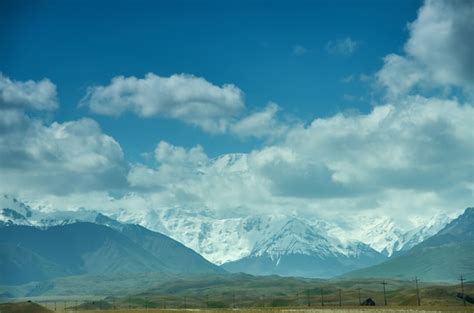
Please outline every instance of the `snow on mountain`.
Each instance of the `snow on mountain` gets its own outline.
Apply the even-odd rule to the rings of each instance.
[[[393,219],[386,217],[358,217],[356,219],[372,221],[362,225],[356,221],[327,222],[320,219],[303,219],[279,214],[235,217],[217,217],[208,209],[187,209],[175,207],[171,208],[129,210],[119,209],[108,216],[121,222],[138,224],[155,231],[165,234],[198,252],[211,262],[221,264],[241,259],[250,255],[261,255],[266,254],[276,259],[283,253],[297,253],[311,255],[312,253],[345,255],[351,258],[372,253],[371,248],[388,256],[396,252],[408,249],[435,234],[452,219],[442,213],[426,221],[418,221],[419,227],[407,230],[401,229]],[[85,209],[73,211],[34,210],[26,204],[12,197],[2,196],[0,200],[0,223],[33,225],[39,227],[48,227],[81,221],[95,222],[99,212]],[[214,170],[221,170],[246,171],[247,162],[242,155],[232,154],[213,160]]]
[[[220,218],[213,216],[205,211],[191,210],[187,210],[179,208],[169,208],[171,209],[153,210],[145,210],[131,218],[122,212],[115,217],[122,222],[130,222],[139,224],[148,228],[165,234],[180,242],[198,252],[213,263],[222,264],[232,260],[236,260],[249,255],[258,240],[268,237],[285,223],[285,217],[277,215],[271,216],[259,216],[228,218]]]
[[[401,250],[402,248],[403,239],[405,232],[397,226],[394,220],[390,218],[382,218],[371,225],[364,230],[360,239],[362,240],[374,249],[389,256],[395,251]]]
[[[319,257],[340,257],[359,258],[357,257],[377,254],[374,250],[364,243],[356,240],[350,240],[343,242],[335,237],[329,237],[324,228],[319,229],[300,219],[294,217],[289,219],[283,227],[269,237],[257,243],[250,254],[251,257],[268,256],[273,260],[279,260],[282,256],[291,254],[316,255]]]
[[[437,215],[436,215],[427,221],[422,225],[410,230],[404,234],[402,240],[398,245],[402,247],[399,251],[407,250],[411,248],[432,236],[436,234],[448,224],[453,218],[446,214],[442,213]]]
[[[34,226],[42,228],[46,228],[59,225],[63,225],[75,223],[80,221],[95,222],[98,212],[82,208],[74,211],[56,211],[44,212],[36,209],[32,209],[30,206],[15,198],[7,195],[0,196],[0,223],[2,222],[7,225],[25,225]]]
[[[7,195],[0,196],[0,225],[30,225],[28,218],[33,214],[31,208],[15,198],[11,197]]]
[[[445,214],[441,213],[423,221],[418,221],[419,226],[408,230],[403,228],[399,227],[394,219],[387,217],[359,217],[364,220],[371,220],[370,225],[364,228],[359,227],[351,230],[332,229],[328,230],[333,234],[338,234],[342,237],[349,236],[365,243],[375,250],[384,254],[390,256],[399,251],[407,250],[435,234],[451,221],[452,218]]]
[[[267,238],[257,243],[250,255],[238,260],[224,264],[223,268],[231,272],[243,272],[258,275],[272,275],[312,277],[333,277],[346,272],[376,264],[382,262],[386,257],[363,243],[354,241],[343,243],[336,238],[326,238],[324,229],[318,229],[312,226],[304,220],[294,217],[288,220],[279,230]]]
[[[299,254],[310,255],[317,254],[322,256],[326,256],[340,253],[326,238],[319,234],[309,225],[296,218],[292,218],[278,231],[265,240],[256,244],[250,255],[254,257],[269,256],[273,260],[279,260],[280,256],[291,254]]]

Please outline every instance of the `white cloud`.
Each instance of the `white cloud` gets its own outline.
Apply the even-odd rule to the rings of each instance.
[[[131,211],[160,206],[168,207],[207,208],[225,215],[248,213],[299,212],[303,214],[335,216],[362,211],[388,215],[405,220],[436,211],[456,211],[472,204],[474,158],[473,103],[429,92],[429,96],[419,95],[431,87],[444,88],[453,85],[466,90],[471,73],[464,73],[460,65],[447,62],[435,67],[437,63],[455,58],[469,69],[469,62],[461,52],[446,48],[448,37],[461,38],[472,26],[459,11],[467,2],[439,2],[427,1],[421,9],[417,20],[410,25],[410,38],[406,46],[406,55],[389,54],[384,59],[384,66],[374,78],[386,88],[387,98],[368,113],[343,113],[314,119],[310,124],[290,123],[278,118],[278,105],[270,104],[264,109],[245,115],[241,91],[233,85],[215,86],[201,78],[179,75],[163,78],[150,74],[143,79],[118,77],[109,86],[92,88],[83,102],[96,112],[113,116],[129,110],[143,117],[160,116],[179,119],[210,132],[228,133],[242,138],[251,137],[269,139],[260,147],[248,153],[222,155],[211,159],[201,146],[181,147],[161,141],[154,150],[155,163],[151,165],[137,164],[125,166],[120,146],[113,139],[102,133],[97,124],[89,119],[46,125],[40,121],[31,119],[19,110],[6,110],[0,117],[0,148],[2,177],[8,177],[0,188],[43,190],[49,195],[67,194],[60,203],[82,203],[77,192],[70,195],[71,189],[82,190],[84,202],[97,209],[108,208],[122,207]],[[108,200],[106,194],[97,194],[89,198],[91,189],[103,191],[126,176],[128,185],[116,186],[131,193],[119,200]],[[438,44],[431,32],[437,29],[441,33]],[[361,75],[360,79],[366,81],[372,77]],[[452,17],[459,14],[459,21]]]
[[[103,134],[97,123],[90,119],[83,119],[62,123],[53,122],[49,125],[45,125],[39,120],[30,118],[25,115],[14,114],[10,113],[14,118],[7,121],[9,131],[2,133],[0,137],[0,171],[2,178],[0,185],[0,190],[7,193],[23,192],[61,194],[66,193],[83,192],[89,190],[112,190],[123,185],[126,181],[127,166],[123,159],[123,155],[120,145],[111,137]],[[4,125],[0,125],[0,129],[4,129]]]
[[[474,93],[474,64],[472,38],[474,38],[474,11],[472,7],[472,1],[466,0],[453,1],[443,0],[435,1],[427,0],[419,10],[417,19],[409,25],[410,37],[404,47],[406,54],[402,56],[393,54],[384,57],[384,66],[377,75],[378,82],[388,90],[389,96],[403,96],[417,88],[428,89],[444,89],[454,86],[459,87],[469,94]]]
[[[164,141],[160,141],[157,145],[154,152],[157,168],[151,168],[138,164],[132,167],[128,175],[128,180],[131,186],[135,187],[148,189],[151,187],[165,188],[190,178],[190,176],[194,177],[198,173],[197,168],[205,165],[209,160],[202,147],[198,145],[189,149],[182,147],[176,146]]]
[[[426,68],[432,80],[442,85],[453,85],[467,87],[472,89],[474,84],[474,47],[472,42],[474,37],[474,11],[472,1],[468,0],[427,0],[420,10],[417,19],[409,25],[410,37],[405,46],[406,52]]]
[[[58,107],[56,87],[51,81],[45,78],[39,81],[35,81],[29,80],[24,82],[12,80],[0,73],[0,109],[10,108],[42,110],[54,110]]]
[[[290,126],[290,125],[284,123],[278,119],[277,115],[279,108],[277,104],[271,102],[262,110],[248,115],[240,120],[235,122],[230,128],[230,132],[242,138],[254,137],[255,138],[263,138],[274,139],[284,135]]]
[[[301,45],[294,45],[292,51],[293,55],[300,56],[308,53],[309,52],[308,49]]]
[[[160,205],[208,208],[227,214],[238,208],[250,213],[290,212],[296,210],[303,214],[340,214],[347,210],[385,213],[406,220],[413,216],[440,210],[454,211],[469,205],[472,193],[472,169],[474,165],[474,134],[470,129],[474,114],[474,108],[469,104],[461,104],[455,101],[414,96],[397,103],[377,106],[369,114],[336,115],[331,117],[315,119],[309,126],[296,125],[279,141],[247,154],[231,154],[209,159],[199,146],[189,149],[173,146],[167,143],[160,143],[156,150],[162,151],[156,167],[137,166],[129,173],[129,182],[160,196]]]
[[[215,133],[221,133],[225,132],[231,120],[244,109],[243,92],[233,84],[227,84],[220,87],[212,84],[202,78],[184,74],[176,74],[169,77],[161,77],[149,72],[143,79],[132,77],[126,77],[120,76],[113,78],[110,85],[90,87],[86,96],[81,100],[81,104],[89,107],[94,113],[108,115],[117,116],[129,111],[146,118],[158,116],[177,119],[189,124],[197,126],[208,132]]]
[[[120,145],[111,137],[103,134],[98,124],[94,121],[87,118],[61,123],[56,122],[48,123],[37,117],[30,117],[27,113],[28,109],[43,110],[52,110],[57,108],[56,91],[56,86],[47,79],[38,82],[28,81],[15,81],[0,75],[0,177],[0,189],[2,193],[53,194],[65,194],[95,190],[115,189],[126,182],[127,165],[123,158],[123,154]]]
[[[360,45],[358,41],[354,40],[349,37],[344,38],[336,40],[331,40],[327,43],[325,48],[329,54],[348,56],[354,53]]]
[[[204,152],[203,148],[199,145],[188,150],[182,147],[178,147],[170,144],[162,140],[157,146],[155,150],[155,157],[158,162],[163,163],[181,164],[197,165],[201,164],[207,161],[208,159],[207,155]]]
[[[387,96],[391,98],[399,96],[404,96],[418,84],[425,79],[425,72],[421,69],[417,63],[411,60],[395,54],[390,54],[384,57],[384,66],[376,75],[377,81],[386,88]]]

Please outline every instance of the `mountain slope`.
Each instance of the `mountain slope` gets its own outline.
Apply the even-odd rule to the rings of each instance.
[[[107,227],[89,223],[76,223],[68,225],[53,227],[43,230],[28,226],[13,226],[0,228],[0,244],[9,247],[4,254],[0,263],[4,264],[19,259],[18,255],[19,249],[14,247],[21,247],[22,254],[37,255],[48,264],[47,268],[43,266],[29,277],[22,276],[28,268],[35,265],[34,258],[32,264],[16,262],[19,271],[7,272],[5,268],[1,268],[2,273],[1,277],[15,283],[22,283],[32,280],[39,280],[59,276],[92,273],[134,272],[147,271],[165,271],[169,268],[146,251],[136,245],[125,236]]]
[[[326,278],[368,265],[372,265],[384,260],[384,256],[362,243],[353,243],[348,246],[343,246],[339,243],[329,240],[306,223],[295,218],[289,221],[277,232],[267,239],[256,245],[254,249],[250,255],[240,260],[224,264],[223,268],[231,272],[243,272],[258,275],[267,275],[276,274],[286,276],[297,276]]]
[[[180,242],[216,264],[221,264],[239,260],[250,255],[257,245],[277,232],[294,217],[281,214],[255,215],[237,214],[233,216],[216,216],[214,212],[204,209],[174,207],[172,208],[146,208],[139,210],[131,210],[119,209],[109,213],[109,217],[113,217],[123,223],[139,224],[153,231],[159,232]],[[412,229],[401,228],[398,222],[390,218],[363,214],[359,216],[347,216],[343,219],[334,221],[325,221],[315,217],[306,217],[305,221],[331,241],[342,242],[361,241],[375,250],[388,256],[397,255],[435,234],[450,221],[450,217],[444,214],[439,214],[430,219],[420,219],[413,225],[421,225]],[[5,215],[0,211],[0,228],[2,223],[31,225],[39,227],[48,227],[73,223],[80,221],[86,221],[95,223],[98,212],[80,208],[74,211],[57,211],[53,208],[40,206],[33,210],[27,205],[12,197],[4,196],[0,198],[0,208],[11,209],[25,216],[26,220]],[[247,168],[245,155],[233,154],[213,160],[213,166],[206,169],[218,172],[245,173]],[[341,251],[345,254],[351,253],[349,246],[347,251]],[[360,220],[371,221],[361,225]]]
[[[424,280],[455,281],[461,275],[474,275],[474,208],[467,208],[463,214],[451,222],[435,235],[431,237],[407,251],[402,255],[394,257],[383,263],[367,268],[343,275],[348,278],[365,277],[380,277],[406,279],[410,279],[417,276]]]
[[[224,273],[224,270],[208,261],[191,249],[165,235],[155,232],[136,224],[122,224],[99,213],[94,222],[111,227],[117,230],[153,256],[162,263],[166,264],[169,269],[175,272],[184,273],[201,273],[205,272],[214,273]]]
[[[156,272],[199,273],[216,273],[223,272],[220,268],[210,263],[193,251],[185,247],[181,244],[163,235],[149,231],[139,226],[131,225],[122,225],[122,231],[103,225],[85,222],[79,222],[70,224],[41,229],[29,226],[10,226],[0,228],[0,244],[2,248],[0,255],[0,283],[16,284],[68,275],[118,273]]]

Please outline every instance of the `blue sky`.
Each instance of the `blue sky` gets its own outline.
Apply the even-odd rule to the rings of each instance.
[[[224,215],[283,213],[338,219],[342,213],[388,215],[410,224],[440,212],[457,212],[472,204],[474,192],[474,104],[474,68],[473,61],[474,15],[471,0],[373,1],[82,1],[1,1],[0,8],[0,172],[0,192],[55,208],[88,208],[113,211],[119,209],[137,213],[162,207],[204,209]]]
[[[261,144],[258,140],[242,139],[227,135],[210,135],[179,121],[162,118],[142,119],[129,114],[116,118],[104,117],[92,114],[85,108],[78,108],[77,104],[84,95],[87,85],[106,85],[116,75],[143,77],[149,71],[164,77],[177,73],[187,73],[204,78],[214,84],[233,83],[244,92],[246,105],[250,111],[264,107],[270,100],[281,106],[281,113],[299,118],[309,122],[316,117],[325,117],[350,108],[368,113],[375,98],[371,95],[370,82],[361,82],[358,78],[361,74],[370,75],[377,71],[383,63],[382,58],[389,53],[400,51],[408,35],[406,23],[415,19],[420,1],[300,1],[294,2],[236,1],[3,1],[0,21],[1,31],[0,68],[4,74],[18,80],[49,78],[57,85],[60,107],[54,114],[54,120],[65,121],[89,115],[99,122],[104,131],[119,140],[128,159],[142,162],[140,154],[153,148],[160,139],[178,145],[190,147],[200,143],[211,157],[228,152],[247,152]],[[328,41],[336,41],[349,38],[357,44],[355,51],[347,55],[327,52]],[[303,47],[303,53],[293,53],[297,46]],[[342,80],[353,75],[353,80],[347,84]]]

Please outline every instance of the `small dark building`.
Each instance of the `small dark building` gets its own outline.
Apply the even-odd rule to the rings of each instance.
[[[367,299],[363,301],[360,305],[365,306],[374,306],[377,304],[372,300],[374,299],[368,298]]]

